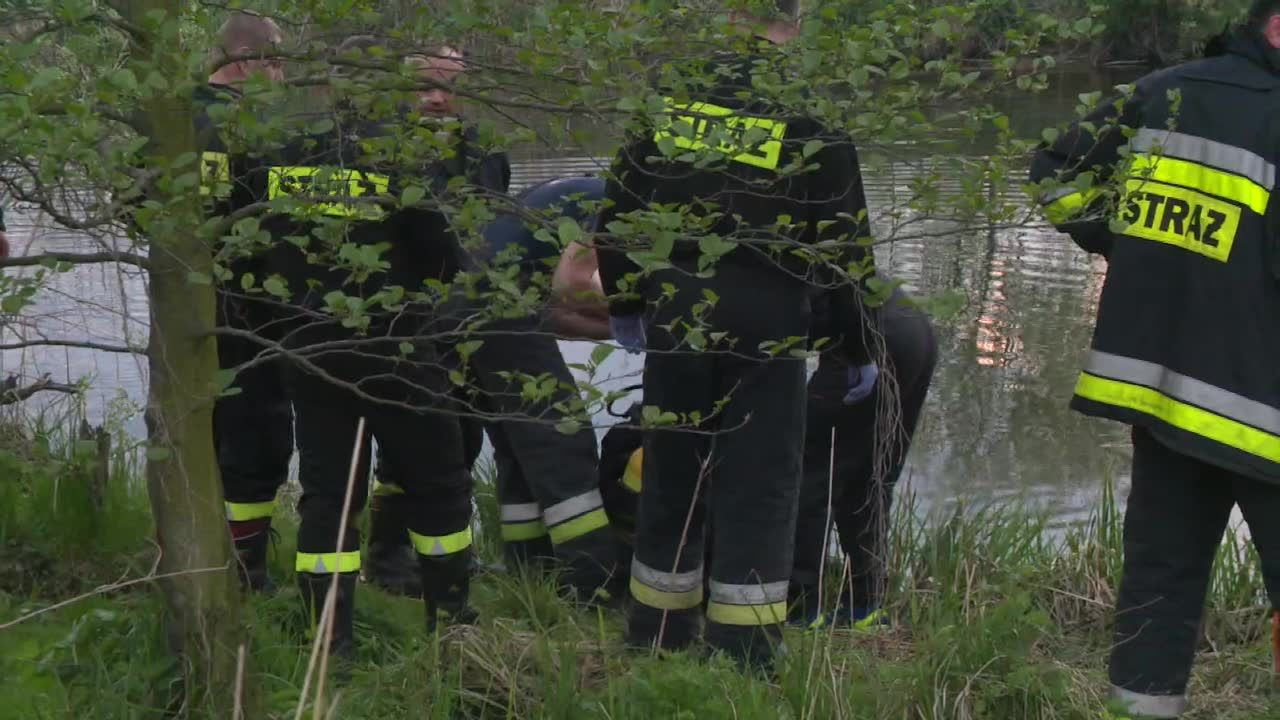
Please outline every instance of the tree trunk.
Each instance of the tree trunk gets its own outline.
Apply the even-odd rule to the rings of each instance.
[[[235,575],[212,436],[212,418],[217,360],[212,332],[215,318],[213,288],[189,282],[189,272],[211,273],[212,252],[196,233],[203,213],[198,193],[190,187],[152,195],[164,208],[141,222],[150,242],[149,290],[151,313],[147,422],[149,437],[147,483],[161,556],[159,568],[167,612],[167,635],[172,648],[180,657],[185,678],[181,715],[232,718],[236,700],[237,650],[244,637],[240,620],[238,580]],[[192,104],[188,95],[171,91],[144,103],[141,111],[149,143],[145,151],[158,168],[171,165],[176,158],[196,151]],[[181,80],[163,55],[172,52],[176,26],[187,4],[184,0],[129,0],[119,3],[127,19],[136,29],[150,26],[147,16],[153,10],[165,11],[164,37],[135,37],[132,52],[138,78],[155,69],[175,82]],[[179,172],[194,172],[191,163]]]

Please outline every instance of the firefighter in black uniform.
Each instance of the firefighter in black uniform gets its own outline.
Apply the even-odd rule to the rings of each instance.
[[[895,485],[902,472],[933,375],[937,357],[936,338],[927,316],[900,287],[882,306],[874,308],[885,349],[880,375],[868,398],[849,397],[847,362],[841,353],[829,351],[820,354],[818,367],[808,384],[803,484],[800,492],[795,553],[791,579],[791,621],[810,627],[830,622],[836,626],[874,627],[884,622],[882,608],[887,581],[886,564],[890,512]],[[827,542],[833,522],[851,570],[831,611],[819,613],[829,606],[819,603],[822,577],[840,576],[844,569],[827,561]],[[834,337],[842,332],[823,323],[829,316],[822,297],[815,304],[813,337]]]
[[[354,517],[364,506],[368,480],[357,478],[345,536],[338,537],[358,421],[362,416],[380,448],[383,478],[401,488],[396,500],[405,506],[409,537],[418,556],[429,627],[436,624],[439,612],[458,622],[474,616],[468,604],[471,545],[471,480],[459,421],[447,403],[448,386],[442,370],[441,351],[422,337],[432,318],[432,299],[401,294],[419,292],[427,280],[448,280],[457,270],[456,244],[446,219],[438,210],[395,205],[410,185],[421,187],[424,197],[455,202],[473,186],[450,184],[450,179],[483,177],[482,159],[467,151],[456,125],[436,128],[407,123],[389,129],[347,97],[338,97],[328,118],[332,131],[298,139],[247,182],[285,214],[263,222],[277,239],[268,270],[285,281],[294,310],[281,318],[288,390],[294,405],[302,490],[296,568],[304,602],[315,619],[334,575],[338,574],[334,649],[349,654],[353,644],[352,616],[356,578],[362,562]],[[346,40],[337,53],[341,59],[367,50],[376,43],[369,37]],[[347,314],[355,305],[369,308],[361,319]],[[441,132],[455,138],[441,150]],[[368,442],[358,468],[368,467]]]
[[[291,410],[276,363],[261,363],[238,370],[233,385],[236,390],[219,398],[214,409],[214,439],[224,490],[226,513],[244,584],[257,591],[268,587],[267,553],[277,490],[286,482],[293,446]],[[240,96],[240,89],[255,72],[275,82],[284,79],[279,61],[267,57],[222,63],[196,92],[197,135],[202,151],[202,193],[210,200],[213,214],[226,215],[232,193],[230,156],[211,111],[216,106],[234,104]],[[217,51],[220,59],[270,53],[282,40],[282,33],[271,19],[239,11],[228,18],[219,30]],[[270,321],[270,307],[240,292],[237,285],[225,285],[218,287],[217,325],[262,335]],[[223,335],[217,341],[220,368],[233,370],[253,360],[262,350],[262,345],[242,337]],[[237,278],[248,273],[261,276],[261,258],[246,248],[226,248],[219,258]]]
[[[523,565],[534,559],[559,559],[563,584],[579,598],[589,601],[608,580],[614,570],[613,548],[596,482],[596,445],[589,426],[568,434],[555,427],[563,417],[562,405],[570,403],[575,384],[553,336],[544,331],[538,309],[509,307],[496,318],[464,303],[452,318],[437,319],[464,337],[474,330],[481,343],[466,360],[470,382],[462,400],[465,405],[493,418],[484,424],[495,451],[505,556],[512,564]],[[468,253],[466,268],[479,275],[490,273],[505,274],[513,261],[526,283],[539,271],[536,254],[509,252],[510,241],[523,235],[524,223],[514,212],[501,217],[485,229],[485,247],[478,253]],[[457,111],[449,85],[463,69],[460,52],[442,47],[441,52],[418,63],[426,80],[443,83],[420,96],[423,113],[435,117],[455,116]],[[549,397],[533,401],[522,395],[522,376],[552,378],[557,385]],[[386,556],[394,523],[384,521],[388,514],[377,505],[373,531],[379,558]],[[536,190],[516,200],[534,210],[540,209]],[[508,172],[499,186],[489,185],[494,191],[506,191]]]
[[[675,93],[667,98],[669,115],[623,148],[616,157],[597,236],[601,277],[610,301],[612,335],[631,350],[645,349],[644,401],[696,427],[646,433],[642,485],[630,584],[633,600],[627,634],[632,644],[678,650],[696,640],[703,598],[704,516],[713,518],[705,640],[709,646],[750,665],[770,663],[785,618],[804,441],[804,362],[786,352],[770,353],[768,343],[802,342],[809,332],[811,300],[818,290],[840,293],[832,308],[840,314],[862,314],[859,277],[871,270],[869,253],[855,241],[865,234],[852,188],[861,189],[852,142],[802,114],[750,97],[753,73],[785,64],[769,46],[796,36],[795,2],[779,2],[780,17],[762,21],[738,16],[740,28],[760,27],[759,55],[722,55],[694,71],[713,82],[693,95]],[[650,231],[665,216],[646,213],[658,204],[686,206],[686,223],[702,223],[698,232]],[[845,248],[846,256],[829,263],[797,258],[796,248],[822,241]],[[669,256],[671,268],[643,274],[627,255],[631,250]],[[874,378],[860,331],[848,338],[854,371]],[[701,250],[723,250],[730,244],[710,278],[698,278]],[[681,235],[667,254],[664,246],[673,235]],[[828,275],[831,265],[854,272]],[[810,172],[789,172],[795,164],[807,166]]]
[[[596,440],[589,425],[568,434],[555,428],[576,391],[575,383],[541,310],[495,321],[484,327],[484,343],[470,360],[478,381],[474,401],[498,419],[485,426],[495,450],[505,555],[510,563],[525,564],[533,559],[554,557],[562,568],[561,582],[581,600],[592,600],[597,590],[607,585],[615,569],[614,545],[596,479]],[[557,250],[548,243],[528,242],[531,232],[522,218],[511,212],[487,227],[488,271],[504,275],[503,267],[517,262],[525,283],[534,282],[535,276],[548,277]],[[568,179],[532,187],[515,199],[526,212],[570,217],[581,222],[589,216],[578,203],[601,199],[578,194],[580,179]],[[553,378],[557,386],[551,396],[533,403],[521,396],[521,379],[504,379],[504,373]]]
[[[1087,251],[1107,257],[1108,267],[1093,343],[1071,405],[1082,412],[1133,426],[1132,484],[1125,517],[1125,560],[1110,667],[1113,695],[1135,715],[1164,718],[1181,716],[1187,704],[1186,691],[1214,557],[1233,506],[1239,504],[1258,552],[1273,607],[1280,600],[1280,377],[1280,233],[1280,211],[1273,197],[1280,135],[1280,0],[1257,0],[1246,23],[1228,39],[1220,55],[1148,75],[1115,102],[1108,103],[1037,154],[1031,175],[1048,218]]]

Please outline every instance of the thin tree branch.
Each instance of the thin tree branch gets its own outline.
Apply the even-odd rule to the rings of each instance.
[[[142,269],[149,269],[150,265],[148,259],[138,254],[125,252],[76,253],[67,252],[49,252],[41,254],[13,257],[0,259],[0,268],[44,265],[50,263],[93,264],[108,263],[118,263],[136,266]]]
[[[112,353],[129,354],[145,354],[146,349],[141,347],[105,344],[88,341],[58,340],[49,339],[47,340],[35,340],[4,344],[0,344],[0,351],[15,350],[36,347],[62,347],[79,348]]]
[[[0,387],[0,406],[15,404],[22,402],[42,391],[50,391],[73,395],[80,391],[76,386],[57,383],[52,382],[49,375],[45,375],[39,380],[25,387],[18,387],[18,381],[17,376],[10,376]]]

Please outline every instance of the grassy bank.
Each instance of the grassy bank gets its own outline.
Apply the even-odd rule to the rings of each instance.
[[[1119,569],[1119,517],[1109,497],[1091,521],[1051,541],[1041,520],[1013,509],[964,509],[926,524],[902,510],[895,533],[895,561],[904,579],[893,595],[894,628],[877,634],[789,633],[787,660],[775,679],[751,678],[722,663],[689,656],[655,658],[623,651],[619,617],[567,607],[544,582],[495,575],[480,577],[474,595],[484,618],[479,626],[428,638],[421,630],[421,605],[363,587],[357,621],[362,638],[357,668],[338,692],[332,717],[351,718],[928,718],[1098,718],[1104,707],[1108,617]],[[176,675],[163,644],[159,602],[145,583],[97,593],[93,590],[146,575],[152,560],[145,500],[121,454],[100,508],[95,506],[85,480],[92,467],[86,458],[36,445],[0,454],[0,718],[163,718]],[[1193,691],[1197,718],[1280,718],[1280,702],[1273,703],[1263,601],[1254,557],[1224,549],[1214,585]],[[273,560],[281,591],[252,602],[251,667],[273,717],[294,717],[306,670],[304,625],[291,584],[292,519],[283,516]],[[495,512],[491,488],[481,485],[481,521]],[[486,530],[481,551],[492,556],[498,544]],[[58,608],[55,604],[87,593],[88,597]]]

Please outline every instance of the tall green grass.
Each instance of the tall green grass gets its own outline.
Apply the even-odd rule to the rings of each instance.
[[[488,574],[478,577],[473,597],[484,618],[479,625],[429,637],[423,629],[421,604],[361,586],[357,620],[360,642],[351,677],[336,688],[334,718],[768,718],[1037,719],[1099,718],[1104,706],[1110,611],[1120,574],[1121,513],[1109,483],[1090,521],[1052,534],[1044,517],[1013,507],[956,506],[944,516],[922,519],[910,495],[901,499],[893,521],[891,628],[877,633],[788,631],[783,662],[771,678],[745,674],[724,662],[695,655],[651,656],[622,649],[620,615],[569,607],[546,579]],[[154,556],[138,467],[124,451],[113,459],[112,483],[100,509],[84,496],[87,459],[43,439],[20,452],[0,451],[0,541],[5,549],[0,578],[0,626],[87,592],[89,597],[0,630],[0,718],[164,718],[178,675],[164,645],[161,602],[146,584],[93,594],[100,586],[145,575]],[[1220,556],[1208,605],[1202,656],[1194,680],[1195,718],[1280,718],[1280,703],[1272,703],[1266,615],[1256,557],[1237,538],[1228,538]],[[305,676],[307,631],[290,578],[294,520],[282,510],[277,523],[281,539],[271,558],[281,591],[250,603],[250,671],[270,717],[293,718]],[[497,558],[497,506],[488,472],[478,478],[479,547],[489,559]]]

